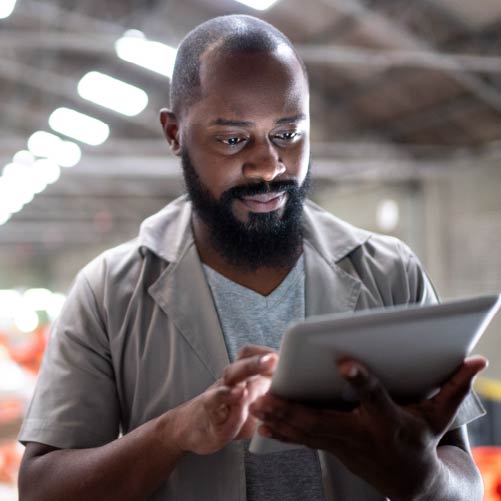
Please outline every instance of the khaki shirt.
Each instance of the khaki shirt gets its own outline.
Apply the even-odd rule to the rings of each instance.
[[[191,205],[184,196],[143,222],[137,239],[106,252],[86,266],[78,275],[53,330],[43,362],[35,393],[19,436],[23,443],[33,441],[61,448],[85,448],[101,446],[201,393],[221,376],[229,361],[219,321],[194,242],[191,227]],[[304,238],[306,315],[352,311],[399,304],[436,302],[436,296],[416,257],[406,245],[394,238],[374,234],[354,227],[334,217],[310,202],[305,203]],[[237,440],[210,456],[186,455],[150,500],[213,501],[246,500],[246,490],[243,443]],[[384,499],[367,484],[347,471],[332,455],[319,452],[327,499],[367,501]],[[453,426],[465,424],[484,412],[472,393],[461,406]]]

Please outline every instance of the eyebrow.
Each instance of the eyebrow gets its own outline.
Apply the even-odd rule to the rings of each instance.
[[[293,123],[303,121],[307,118],[306,114],[302,113],[289,117],[286,117],[281,119],[276,122],[277,125],[289,123]]]
[[[254,125],[254,123],[249,121],[244,121],[230,120],[222,118],[218,118],[209,124],[210,125],[234,126],[241,127],[249,127]],[[278,125],[289,123],[293,123],[301,121],[306,120],[307,116],[303,113],[301,113],[296,115],[280,119],[275,122]]]

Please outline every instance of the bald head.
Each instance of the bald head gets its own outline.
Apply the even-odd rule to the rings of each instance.
[[[170,105],[173,112],[179,117],[188,108],[202,97],[203,93],[200,74],[202,61],[239,53],[248,54],[267,52],[289,51],[294,54],[306,78],[306,70],[303,62],[290,41],[285,35],[268,23],[251,16],[239,15],[231,15],[214,18],[200,25],[193,30],[184,38],[179,46],[171,83],[170,98]]]

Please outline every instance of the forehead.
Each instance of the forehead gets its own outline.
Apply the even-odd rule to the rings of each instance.
[[[295,115],[301,113],[307,115],[309,98],[307,81],[301,66],[291,49],[284,44],[273,52],[255,52],[251,53],[235,52],[221,54],[216,50],[210,51],[202,56],[200,69],[201,99],[193,106],[194,112],[200,119],[204,117],[211,118],[216,115],[231,118],[247,119],[276,118]]]

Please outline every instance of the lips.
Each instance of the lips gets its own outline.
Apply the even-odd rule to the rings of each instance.
[[[286,200],[287,196],[285,192],[266,193],[243,197],[240,199],[245,206],[253,212],[268,212],[276,210],[283,206]]]

